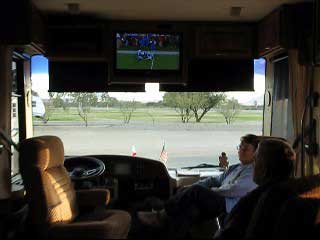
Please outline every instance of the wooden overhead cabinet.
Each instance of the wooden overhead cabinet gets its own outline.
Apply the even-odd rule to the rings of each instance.
[[[21,52],[27,53],[31,55],[36,54],[40,54],[44,53],[44,43],[45,19],[41,16],[39,12],[34,6],[30,0],[20,1],[22,0],[11,0],[3,2],[4,6],[0,10],[0,26],[1,30],[0,37],[0,44],[9,45],[14,46],[16,50],[21,49]]]
[[[82,24],[56,25],[49,25],[48,30],[48,46],[47,57],[51,60],[100,60],[104,61],[106,58],[106,40],[105,36],[106,32],[103,24],[99,23],[84,23]]]
[[[289,10],[287,6],[284,6],[274,11],[261,20],[258,24],[257,33],[257,53],[258,57],[262,57],[269,53],[280,49],[284,49],[288,48],[294,43],[289,42],[295,40],[288,35],[293,31],[290,30],[289,17]]]
[[[240,58],[247,58],[245,59],[253,58],[253,26],[250,24],[215,24],[209,25],[198,26],[196,33],[196,57],[201,58],[231,58],[235,59]]]

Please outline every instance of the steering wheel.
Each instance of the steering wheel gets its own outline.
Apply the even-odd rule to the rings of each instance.
[[[105,169],[105,165],[104,162],[94,157],[81,156],[77,156],[75,157],[70,157],[65,159],[64,164],[68,172],[71,179],[74,180],[85,180],[91,178],[93,178],[99,176],[104,173]]]

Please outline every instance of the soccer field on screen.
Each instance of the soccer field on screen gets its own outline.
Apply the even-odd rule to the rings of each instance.
[[[148,60],[144,59],[139,61],[136,54],[130,54],[118,53],[117,56],[117,69],[132,69],[130,70],[139,69],[137,70],[142,69],[163,70],[178,70],[179,68],[179,55],[159,55],[155,54],[154,56],[153,65],[152,67],[152,60]]]

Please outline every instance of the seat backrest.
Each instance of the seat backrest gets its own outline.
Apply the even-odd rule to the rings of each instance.
[[[310,235],[315,229],[316,224],[318,224],[318,217],[317,215],[320,208],[320,175],[314,175],[301,178],[292,179],[274,186],[262,195],[259,200],[255,209],[246,233],[246,238],[251,239],[301,239],[309,239],[306,234]]]
[[[58,137],[52,136],[42,136],[26,139],[20,143],[20,152],[19,161],[21,174],[23,179],[27,195],[27,198],[30,210],[29,215],[29,220],[31,224],[42,225],[50,225],[55,223],[70,222],[78,215],[78,212],[75,195],[75,191],[69,176],[63,164],[64,160],[64,150],[62,141]]]
[[[317,223],[317,217],[320,206],[320,199],[314,198],[307,198],[295,197],[297,198],[292,198],[285,202],[282,208],[278,218],[276,222],[277,223],[275,229],[273,239],[318,239],[319,235],[317,236],[316,234],[318,230]]]

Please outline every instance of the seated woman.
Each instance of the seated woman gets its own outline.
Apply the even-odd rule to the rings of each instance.
[[[287,180],[292,176],[295,157],[295,153],[291,146],[285,141],[277,139],[267,139],[260,142],[256,152],[254,163],[255,167],[254,168],[253,179],[259,186],[240,200],[227,217],[222,229],[217,232],[214,239],[243,239],[247,230],[250,221],[255,208],[260,197],[273,186]]]
[[[180,191],[165,203],[165,209],[159,212],[138,212],[138,217],[143,225],[161,228],[166,225],[167,229],[170,233],[170,238],[183,238],[194,222],[199,219],[213,219],[222,214],[230,211],[242,196],[254,189],[256,185],[253,181],[252,177],[253,171],[253,157],[259,141],[259,137],[251,134],[249,134],[242,137],[238,152],[240,163],[229,167],[226,172],[218,177],[210,177],[205,180],[192,185]]]

